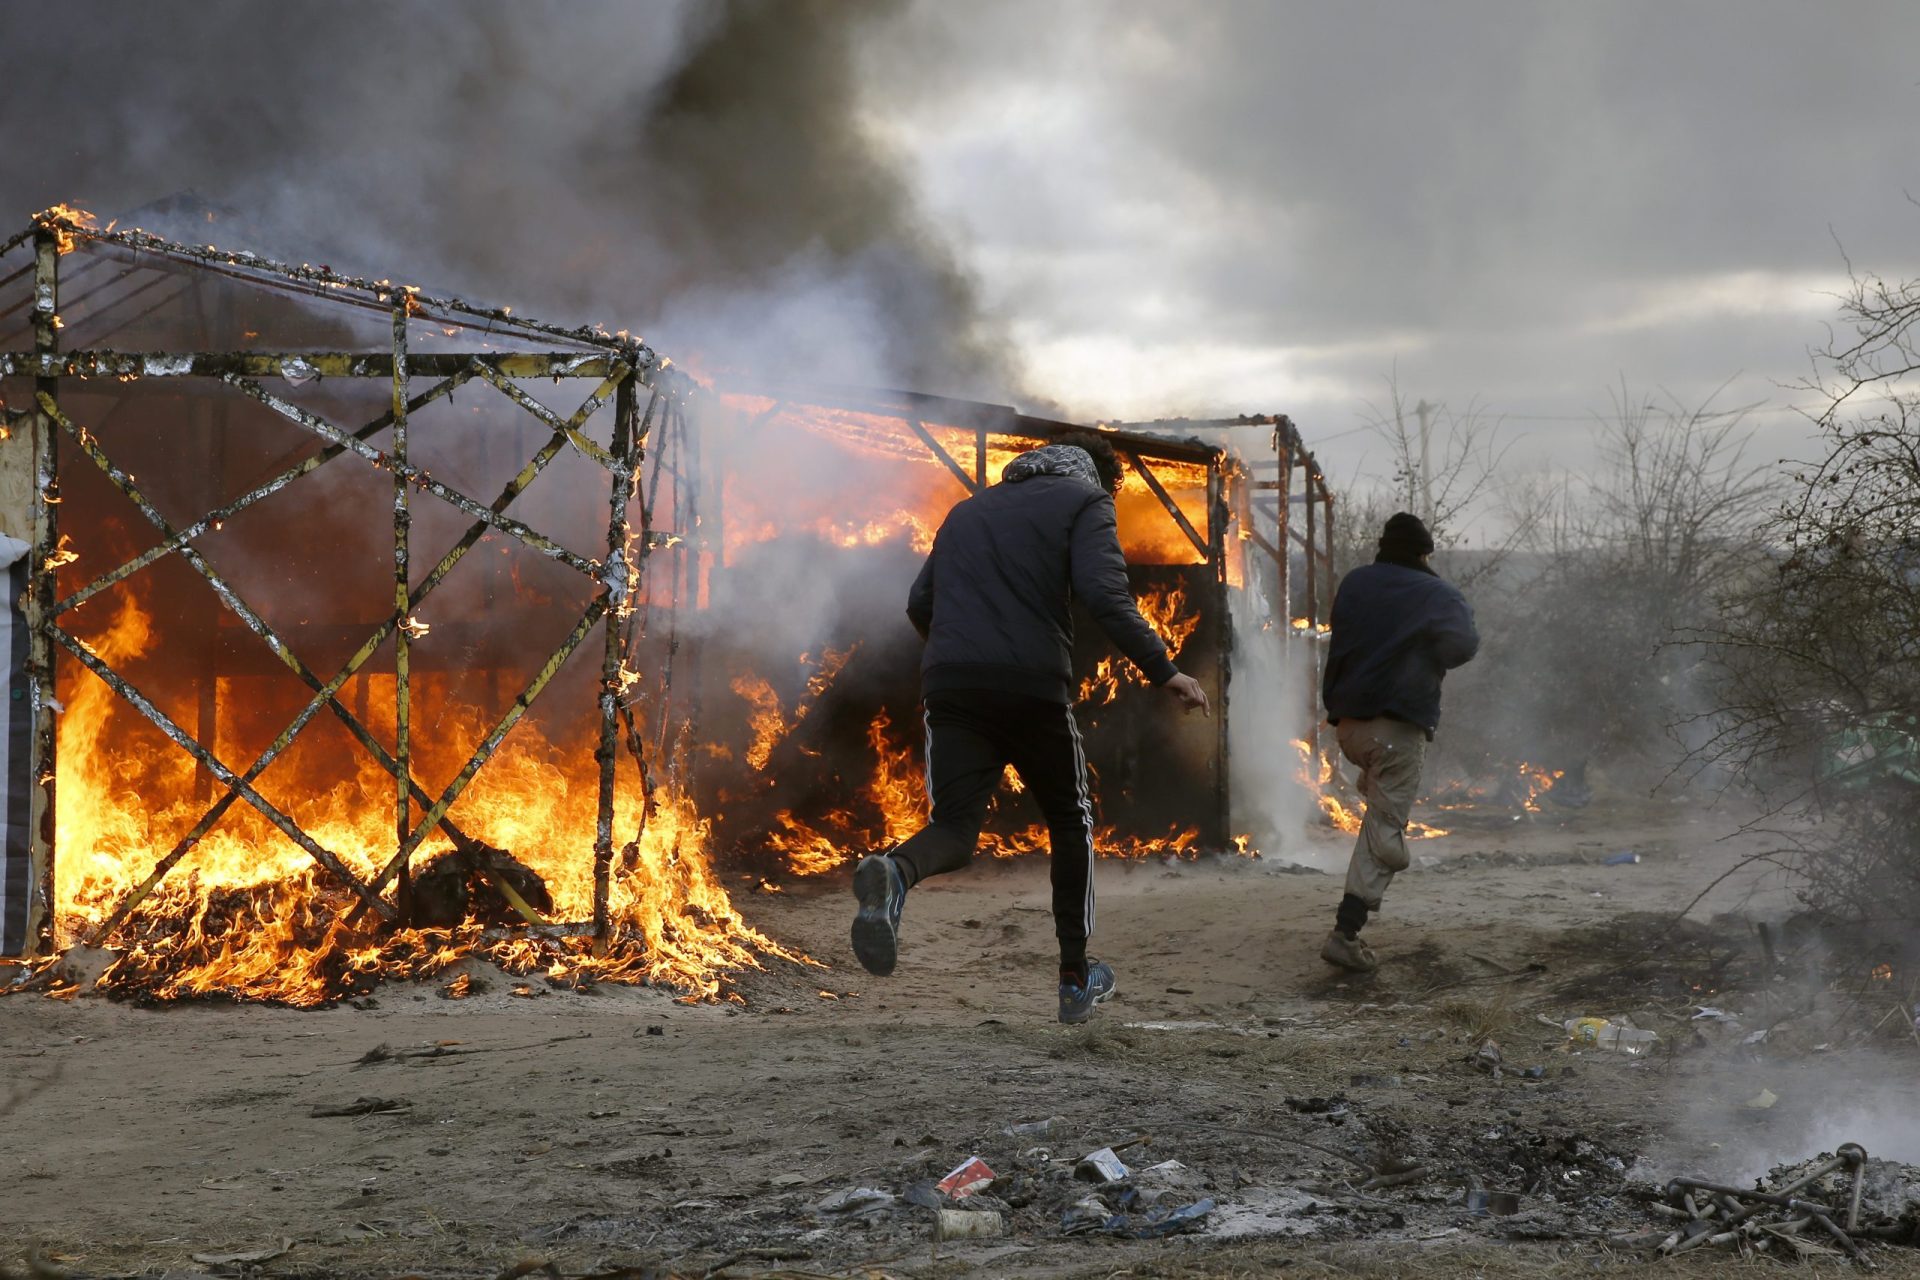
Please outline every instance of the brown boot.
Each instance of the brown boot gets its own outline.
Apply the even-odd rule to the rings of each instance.
[[[1357,973],[1369,973],[1378,969],[1378,959],[1369,945],[1357,938],[1349,938],[1337,929],[1330,933],[1321,951],[1321,958],[1330,964]]]

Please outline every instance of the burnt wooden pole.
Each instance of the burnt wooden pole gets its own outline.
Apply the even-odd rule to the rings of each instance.
[[[26,614],[29,631],[27,670],[32,736],[29,752],[29,874],[31,883],[27,921],[27,953],[50,954],[56,943],[56,871],[55,864],[57,745],[55,724],[56,680],[53,632],[57,594],[55,558],[58,544],[59,483],[56,421],[40,402],[41,396],[57,402],[59,378],[42,375],[35,378],[36,406],[32,424],[35,480]],[[42,224],[32,236],[35,252],[32,330],[35,356],[49,357],[57,353],[57,326],[59,245],[56,230]]]
[[[622,625],[634,604],[635,572],[629,549],[629,507],[633,489],[636,457],[637,371],[618,384],[613,434],[607,553],[602,574],[605,640],[599,695],[600,737],[595,756],[600,769],[593,870],[593,931],[598,943],[607,941],[612,931],[609,906],[618,732],[618,703],[623,662]]]
[[[409,842],[411,826],[410,642],[412,638],[409,595],[410,527],[410,491],[404,471],[408,460],[407,327],[411,296],[403,291],[394,295],[392,314],[392,441],[390,454],[395,464],[393,475],[395,654],[395,812],[396,848],[399,858],[396,883],[396,900],[400,921],[410,924],[412,915]]]
[[[1228,708],[1234,638],[1227,568],[1227,538],[1228,516],[1225,480],[1226,455],[1223,451],[1210,465],[1207,484],[1209,549],[1217,633],[1217,698],[1213,709],[1216,740],[1215,802],[1219,831],[1219,848],[1230,848],[1233,835],[1230,772],[1230,749]]]

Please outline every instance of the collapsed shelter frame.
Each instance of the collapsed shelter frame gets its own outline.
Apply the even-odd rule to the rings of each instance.
[[[114,908],[92,937],[104,941],[238,800],[245,800],[383,920],[407,919],[412,855],[438,827],[459,846],[469,843],[447,815],[456,800],[595,625],[606,622],[599,686],[598,798],[590,926],[550,925],[500,875],[489,878],[513,908],[535,926],[607,938],[616,758],[623,742],[648,778],[644,743],[621,694],[647,552],[680,544],[680,536],[651,529],[654,494],[641,494],[639,530],[629,515],[650,435],[685,433],[681,376],[641,342],[593,328],[566,329],[404,287],[269,261],[252,254],[181,245],[138,231],[102,230],[54,210],[0,245],[0,257],[30,243],[32,262],[0,279],[0,286],[31,273],[31,352],[0,352],[0,375],[33,378],[33,405],[0,408],[7,434],[29,428],[33,463],[29,585],[22,605],[30,637],[26,670],[31,721],[28,951],[45,953],[55,948],[56,649],[64,649],[223,784],[225,791]],[[392,477],[393,609],[330,679],[311,668],[192,544],[208,530],[348,453]],[[446,788],[432,795],[412,776],[408,648],[421,629],[415,611],[488,533],[502,534],[592,581],[596,591],[561,644],[548,656]],[[313,693],[300,712],[247,767],[236,770],[61,625],[62,615],[164,556],[179,555],[223,603]],[[90,287],[100,294],[139,269],[213,272],[258,287],[386,314],[391,324],[391,349],[374,353],[308,350],[271,352],[61,350],[62,258],[81,242],[124,269]],[[189,524],[177,528],[60,402],[64,380],[208,379],[231,387],[319,439],[325,447]],[[331,712],[394,781],[394,847],[377,874],[365,881],[251,785],[322,709]],[[473,382],[493,388],[548,429],[549,437],[491,501],[481,501],[436,479],[408,458],[407,416]],[[60,436],[65,435],[159,533],[162,541],[62,599],[58,597]],[[569,446],[599,465],[610,481],[606,549],[600,558],[583,556],[505,513],[550,463]],[[272,392],[259,380],[278,375],[296,384],[316,376],[390,382],[390,407],[373,420],[347,429]],[[389,752],[337,695],[390,637],[395,667],[394,751]],[[435,496],[473,519],[417,586],[411,586],[411,515],[416,493]],[[410,352],[408,322],[417,317],[529,343],[528,351]],[[526,394],[513,378],[569,379],[592,388],[567,418]],[[603,447],[582,429],[610,401],[614,407],[611,447]],[[439,379],[424,392],[408,394],[415,377]],[[384,452],[368,442],[388,429],[392,438]],[[395,903],[380,895],[392,883]]]

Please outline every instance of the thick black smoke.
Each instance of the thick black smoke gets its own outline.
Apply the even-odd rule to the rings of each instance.
[[[1,213],[22,224],[30,211],[64,199],[156,230],[449,289],[553,318],[632,328],[666,351],[779,376],[890,384],[1000,398],[1011,388],[1011,361],[980,311],[972,283],[922,214],[899,161],[863,124],[858,85],[862,53],[896,12],[880,0],[738,0],[684,3],[253,3],[213,0],[191,6],[13,2],[0,10]],[[189,190],[186,213],[152,206]],[[198,210],[209,204],[224,214],[211,228]]]

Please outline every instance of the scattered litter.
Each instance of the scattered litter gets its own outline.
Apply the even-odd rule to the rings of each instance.
[[[977,1156],[972,1156],[947,1174],[937,1185],[938,1190],[955,1200],[963,1199],[991,1185],[998,1175]]]
[[[1205,1198],[1178,1208],[1156,1206],[1141,1216],[1118,1215],[1107,1222],[1103,1229],[1110,1233],[1141,1239],[1162,1237],[1200,1229],[1205,1219],[1215,1207],[1214,1199]]]
[[[1567,1020],[1561,1024],[1571,1040],[1578,1045],[1595,1047],[1632,1056],[1639,1056],[1647,1053],[1658,1038],[1654,1032],[1631,1027],[1623,1022],[1616,1022],[1603,1018],[1584,1017]]]
[[[1103,1147],[1082,1157],[1075,1166],[1074,1176],[1080,1180],[1101,1183],[1122,1181],[1129,1176],[1129,1169],[1111,1147]]]
[[[815,1208],[819,1213],[833,1215],[864,1216],[884,1210],[895,1203],[895,1197],[887,1191],[871,1187],[856,1187],[834,1192],[818,1203]]]
[[[1070,1235],[1081,1234],[1102,1228],[1113,1215],[1103,1201],[1097,1196],[1088,1196],[1070,1205],[1062,1214],[1061,1225],[1063,1234]]]
[[[411,1108],[411,1101],[404,1099],[387,1099],[370,1096],[362,1096],[349,1103],[339,1104],[316,1104],[309,1113],[313,1118],[361,1116],[394,1113]]]
[[[1660,1254],[1678,1254],[1704,1244],[1733,1245],[1744,1254],[1770,1251],[1786,1259],[1844,1255],[1858,1262],[1868,1262],[1861,1240],[1920,1243],[1920,1198],[1914,1190],[1920,1171],[1885,1160],[1871,1160],[1859,1144],[1844,1144],[1831,1155],[1775,1169],[1753,1189],[1682,1177],[1671,1180],[1664,1189],[1665,1201],[1649,1204],[1649,1211],[1678,1224],[1657,1247]]]
[[[1129,1206],[1136,1205],[1145,1208],[1188,1199],[1200,1187],[1202,1180],[1192,1169],[1177,1160],[1168,1160],[1135,1171],[1132,1176],[1134,1198]]]
[[[944,1241],[996,1237],[1004,1233],[1004,1220],[1001,1212],[990,1210],[940,1209],[936,1224],[936,1239]]]
[[[949,1198],[929,1181],[921,1181],[909,1185],[902,1194],[902,1199],[911,1204],[921,1207],[937,1210],[948,1207]]]
[[[1496,1079],[1500,1077],[1503,1060],[1503,1055],[1497,1042],[1490,1038],[1483,1041],[1471,1057],[1470,1062],[1478,1069],[1488,1073]]]
[[[1054,1126],[1064,1123],[1061,1117],[1050,1117],[1044,1120],[1012,1124],[1002,1130],[1006,1135],[1017,1137],[1047,1137],[1053,1132]]]
[[[1745,1108],[1753,1110],[1762,1110],[1771,1109],[1779,1100],[1778,1096],[1769,1089],[1763,1088],[1758,1094],[1748,1099],[1742,1104]]]
[[[1605,859],[1603,865],[1612,866],[1637,864],[1641,861],[1641,857],[1637,852],[1629,851],[1624,851],[1615,854]]]

